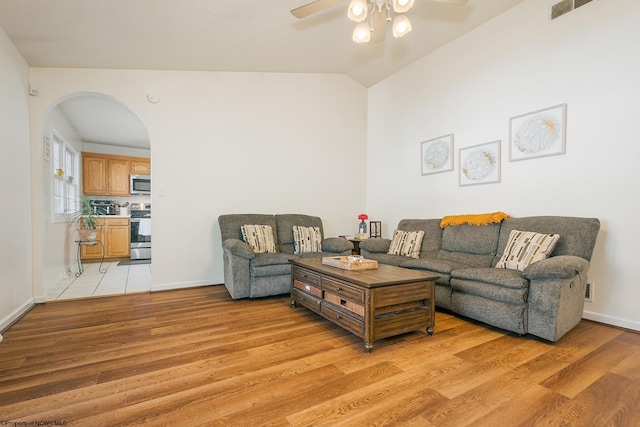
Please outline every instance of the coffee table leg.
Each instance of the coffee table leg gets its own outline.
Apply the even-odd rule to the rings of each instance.
[[[426,331],[429,336],[432,336],[434,332],[434,327],[430,326],[428,327],[427,327]]]

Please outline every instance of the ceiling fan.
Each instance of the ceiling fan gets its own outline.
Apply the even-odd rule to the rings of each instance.
[[[413,6],[414,0],[351,0],[347,12],[348,18],[357,23],[353,33],[353,41],[360,43],[366,42],[373,44],[383,41],[385,37],[385,28],[386,22],[391,22],[393,17],[393,35],[397,38],[411,31],[411,24],[405,13]],[[316,0],[290,11],[297,18],[304,18],[332,7],[346,0]],[[469,0],[431,0],[439,2],[462,6],[466,4]]]

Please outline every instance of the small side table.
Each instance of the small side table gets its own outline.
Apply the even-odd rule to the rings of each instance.
[[[105,253],[104,246],[101,240],[85,241],[80,240],[76,240],[77,246],[77,257],[78,271],[74,276],[78,277],[87,269],[83,265],[81,255],[81,246],[93,246],[98,244],[101,246],[101,250],[102,256],[100,262],[99,268],[99,272],[103,274],[106,273],[107,269],[102,267],[104,259]]]
[[[347,239],[353,243],[354,247],[352,251],[352,254],[355,255],[360,255],[360,250],[359,245],[362,240],[361,239],[357,239],[353,238],[351,239]]]

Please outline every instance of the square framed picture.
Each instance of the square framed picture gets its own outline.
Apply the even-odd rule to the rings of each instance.
[[[459,149],[459,185],[462,186],[500,182],[501,174],[501,140],[491,142]]]
[[[521,115],[510,118],[510,139],[509,146],[510,156],[509,160],[514,161],[564,154],[566,142],[566,103]]]
[[[454,141],[453,134],[449,134],[441,137],[422,142],[421,145],[421,174],[425,175],[453,170],[454,166],[454,151]]]

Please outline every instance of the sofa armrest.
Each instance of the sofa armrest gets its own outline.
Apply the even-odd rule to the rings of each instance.
[[[323,239],[322,244],[323,253],[324,252],[342,253],[346,251],[351,251],[354,247],[352,242],[348,240],[342,238],[334,237]]]
[[[359,247],[371,253],[387,253],[391,242],[391,240],[382,238],[376,238],[374,239],[367,239],[360,242]]]
[[[223,250],[231,254],[231,255],[240,257],[246,259],[250,260],[255,258],[255,254],[247,243],[238,239],[226,239],[222,244]]]
[[[552,278],[565,279],[587,272],[589,265],[588,261],[580,257],[568,255],[562,255],[549,258],[530,264],[523,272],[524,277],[530,280],[535,280]]]

